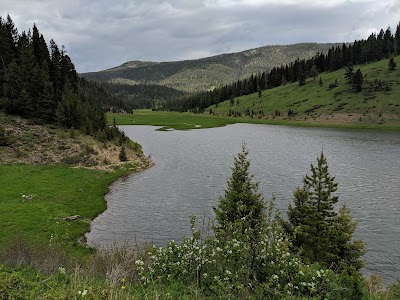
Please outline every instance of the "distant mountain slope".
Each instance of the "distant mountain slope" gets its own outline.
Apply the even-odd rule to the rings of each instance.
[[[239,79],[242,79],[259,72],[268,71],[274,67],[294,61],[297,58],[310,58],[318,52],[325,52],[332,47],[339,44],[331,44],[303,43],[301,44],[267,46],[236,53],[224,54],[201,59],[170,62],[151,62],[131,61],[114,68],[97,72],[85,73],[79,74],[87,79],[97,81],[130,84],[136,84],[140,83],[165,85],[183,91],[195,91],[206,90],[216,86],[227,84]]]

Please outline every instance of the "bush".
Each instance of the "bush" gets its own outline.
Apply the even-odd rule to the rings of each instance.
[[[126,147],[122,146],[119,154],[119,158],[121,162],[123,162],[127,161],[127,157],[125,148]]]

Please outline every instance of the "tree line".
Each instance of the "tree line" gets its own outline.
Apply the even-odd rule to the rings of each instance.
[[[116,98],[123,102],[128,104],[131,109],[135,109],[146,108],[146,109],[155,108],[155,109],[164,106],[165,101],[181,97],[187,93],[180,91],[170,87],[153,84],[137,84],[133,85],[127,84],[104,82],[98,84]]]
[[[344,44],[341,46],[332,47],[326,54],[322,53],[318,53],[310,59],[297,59],[293,62],[279,67],[275,67],[268,72],[252,75],[245,79],[217,88],[213,90],[184,96],[180,98],[167,100],[163,108],[164,110],[179,111],[189,111],[202,113],[208,107],[230,99],[258,92],[260,96],[263,90],[269,89],[289,83],[299,82],[299,85],[304,85],[307,77],[317,78],[318,73],[335,71],[349,65],[361,64],[380,60],[391,56],[400,54],[400,22],[397,26],[395,33],[392,33],[390,26],[385,30],[381,29],[378,34],[373,33],[366,39],[356,40],[351,44]]]
[[[130,109],[129,104],[115,97],[111,97],[108,92],[97,85],[79,77],[71,60],[63,47],[59,47],[54,40],[50,40],[49,46],[35,24],[31,31],[19,33],[9,14],[5,19],[0,16],[0,108],[9,114],[17,115],[26,118],[32,119],[39,123],[47,123],[56,124],[66,128],[72,128],[81,130],[88,134],[95,135],[102,131],[107,131],[105,112],[109,108],[119,109],[123,108]]]

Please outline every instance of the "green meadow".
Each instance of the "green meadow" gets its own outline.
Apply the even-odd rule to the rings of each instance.
[[[39,244],[48,244],[51,240],[63,243],[67,250],[75,253],[88,251],[84,243],[78,242],[90,228],[90,221],[107,208],[104,196],[108,190],[108,186],[119,177],[127,173],[126,169],[120,169],[114,172],[107,172],[62,166],[16,165],[0,165],[0,180],[1,184],[0,201],[0,226],[2,230],[0,237],[0,246],[4,246],[17,236],[21,236]],[[65,217],[79,215],[82,219],[66,222]]]
[[[249,112],[253,115],[253,119],[261,119],[278,120],[297,125],[304,123],[310,124],[321,123],[336,127],[339,126],[361,128],[367,128],[400,129],[400,68],[390,71],[388,67],[388,59],[377,62],[360,66],[354,66],[354,71],[360,68],[364,76],[364,81],[362,91],[358,93],[354,92],[352,87],[344,78],[345,70],[343,69],[333,72],[319,74],[315,79],[308,78],[305,85],[300,87],[298,83],[287,84],[271,89],[262,91],[261,96],[257,93],[235,98],[233,104],[229,100],[209,107],[215,115],[229,115],[229,111],[239,112],[242,116]],[[395,60],[400,66],[400,56],[396,56]],[[320,120],[322,115],[325,120]]]
[[[203,128],[209,128],[225,126],[225,125],[237,123],[237,121],[233,118],[223,117],[219,117],[208,114],[198,114],[174,112],[156,111],[146,110],[136,110],[131,114],[124,114],[108,113],[107,117],[109,124],[112,124],[114,117],[118,125],[145,125],[160,126],[160,130],[167,130],[172,129],[181,130],[185,130]]]

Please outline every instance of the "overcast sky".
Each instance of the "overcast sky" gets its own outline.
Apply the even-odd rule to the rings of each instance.
[[[348,42],[367,37],[370,33],[390,26],[394,32],[400,19],[400,0],[304,0],[300,1],[290,0],[105,0],[0,0],[0,16],[10,15],[20,32],[31,28],[35,22],[48,43],[52,37],[59,46],[65,45],[67,51],[79,72],[95,71],[110,68],[131,60],[158,61],[168,61],[199,58],[225,53],[236,52],[267,45],[288,44],[303,42]]]

